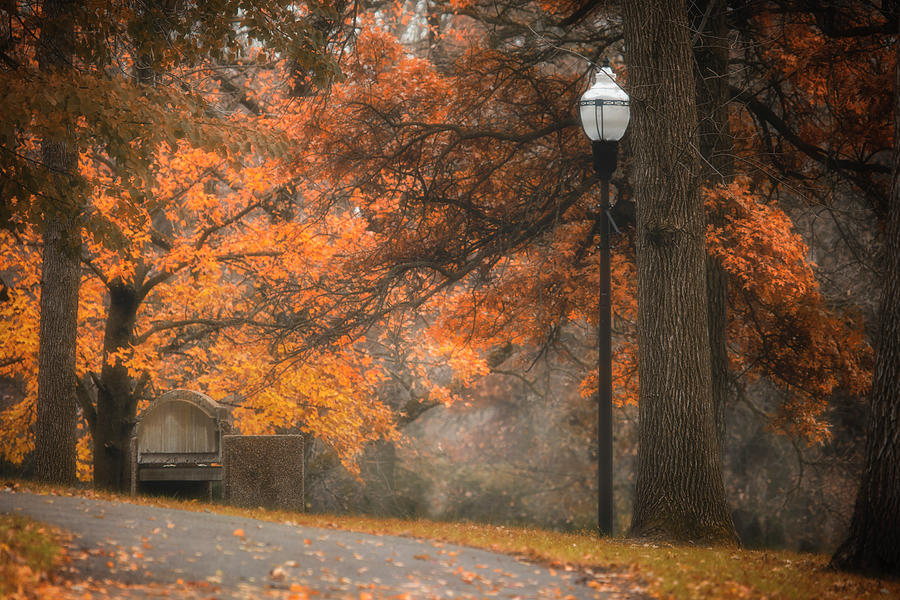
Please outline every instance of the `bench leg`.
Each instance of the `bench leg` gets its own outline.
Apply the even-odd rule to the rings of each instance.
[[[135,497],[137,488],[137,472],[138,468],[136,447],[137,449],[136,437],[131,437],[129,440],[129,459],[130,467],[129,471],[130,487],[130,495]]]

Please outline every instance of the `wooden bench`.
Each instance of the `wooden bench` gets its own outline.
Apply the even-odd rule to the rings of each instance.
[[[212,494],[212,482],[223,480],[222,436],[230,430],[228,410],[204,394],[187,390],[173,390],[164,394],[154,401],[140,416],[132,442],[132,463],[131,492],[136,493],[139,482],[205,481],[209,483],[209,493]]]

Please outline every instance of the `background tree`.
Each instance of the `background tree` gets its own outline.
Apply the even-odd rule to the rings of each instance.
[[[731,183],[734,175],[733,152],[729,123],[730,115],[728,99],[728,65],[730,50],[726,13],[726,3],[714,0],[699,2],[688,2],[688,9],[692,32],[698,117],[698,139],[704,188]],[[726,410],[731,387],[730,382],[728,348],[728,277],[718,257],[711,253],[707,259],[708,322],[711,358],[711,378],[714,410],[720,456],[724,457]],[[707,203],[707,223],[714,226],[721,224],[720,205]]]
[[[832,564],[841,569],[885,575],[900,576],[900,549],[896,543],[900,532],[900,399],[897,392],[900,387],[900,44],[894,43],[898,56],[895,69],[894,106],[894,155],[892,184],[887,212],[883,266],[884,283],[879,306],[879,325],[873,382],[869,397],[871,412],[867,427],[865,461],[848,536],[832,557]],[[895,2],[894,24],[900,23]]]
[[[733,4],[729,16],[737,59],[744,68],[730,80],[735,115],[736,160],[757,182],[766,181],[765,204],[779,206],[788,213],[808,243],[817,288],[832,310],[858,331],[853,344],[864,347],[876,334],[879,291],[886,280],[881,255],[887,238],[892,156],[892,96],[887,91],[894,87],[896,23],[891,3],[847,2],[814,3],[783,1]],[[822,322],[807,310],[810,305],[802,297],[773,311],[764,296],[746,303],[746,296],[736,298],[733,311],[762,317],[762,322],[778,323],[784,337],[770,337],[755,353],[778,383],[787,402],[773,412],[779,428],[814,433],[813,437],[828,443],[795,450],[801,475],[814,478],[828,471],[841,473],[846,491],[863,463],[862,440],[868,411],[864,399],[871,381],[870,360],[862,354],[858,374],[842,382],[829,376],[807,381],[805,374],[811,362],[796,363],[790,368],[775,357],[784,349],[808,346],[808,340],[841,339],[814,333],[806,324]],[[761,405],[745,396],[741,403],[755,411]],[[829,382],[828,386],[809,385],[809,381]],[[849,507],[852,494],[841,501]],[[850,517],[841,510],[839,522]]]

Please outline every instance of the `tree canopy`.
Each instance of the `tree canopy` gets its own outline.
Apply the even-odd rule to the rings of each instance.
[[[633,96],[641,99],[640,79],[626,56],[618,6],[593,2],[306,2],[208,0],[192,2],[73,3],[67,64],[41,68],[41,33],[47,19],[41,4],[5,2],[0,27],[0,162],[3,376],[22,383],[23,397],[0,413],[2,458],[20,464],[32,450],[37,388],[43,234],[54,213],[71,213],[81,245],[74,393],[79,397],[81,474],[87,477],[93,447],[93,477],[111,487],[122,486],[124,442],[141,407],[168,387],[195,387],[232,406],[238,429],[247,433],[306,430],[330,445],[350,470],[367,443],[390,438],[430,405],[457,402],[459,390],[494,370],[525,372],[538,356],[552,355],[578,373],[584,398],[597,393],[596,350],[589,350],[598,315],[600,193],[574,107],[593,67],[607,58]],[[774,429],[813,444],[829,440],[828,406],[835,394],[863,397],[871,384],[870,301],[841,292],[835,266],[813,252],[794,215],[796,206],[821,206],[844,236],[835,241],[868,264],[878,235],[864,220],[887,223],[892,135],[889,114],[895,35],[888,12],[865,4],[762,2],[708,4],[707,21],[715,7],[730,33],[724,86],[732,175],[692,182],[710,216],[701,241],[724,273],[728,315],[724,327],[731,395],[764,378],[780,390],[778,407],[764,409]],[[613,243],[614,396],[621,405],[639,403],[638,274],[641,246],[634,229],[642,139],[625,137],[614,187],[616,234]],[[41,160],[41,142],[65,138],[78,159],[63,179]],[[385,390],[402,379],[415,401],[399,408],[384,399]]]

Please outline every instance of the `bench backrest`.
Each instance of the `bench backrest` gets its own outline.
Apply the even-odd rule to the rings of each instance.
[[[192,463],[201,456],[203,460],[215,460],[221,458],[221,446],[222,426],[227,414],[225,409],[203,394],[184,390],[175,390],[162,395],[145,410],[138,423],[136,433],[138,463],[153,462],[179,462],[179,456]]]

